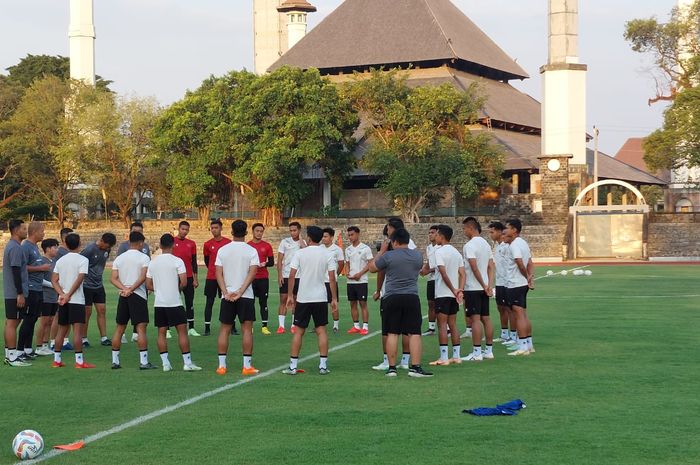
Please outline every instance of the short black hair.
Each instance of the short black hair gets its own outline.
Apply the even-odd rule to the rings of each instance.
[[[410,233],[404,228],[397,228],[392,234],[390,240],[400,245],[404,245],[409,243],[410,239]]]
[[[463,225],[468,225],[468,224],[472,226],[480,233],[482,232],[481,226],[478,220],[474,217],[471,216],[466,218],[463,221]]]
[[[429,227],[429,230],[433,230],[437,231],[439,227],[439,225],[434,224]]]
[[[178,224],[178,228],[182,226],[185,226],[190,227],[190,223],[187,221],[184,220],[182,221]]]
[[[73,232],[73,229],[65,227],[65,228],[60,229],[59,236],[60,234],[61,240],[65,240],[65,236]]]
[[[265,227],[263,223],[257,222],[252,225],[252,230],[254,230],[258,227],[262,227],[264,231],[265,229]]]
[[[335,235],[335,231],[334,229],[330,227],[323,228],[323,233],[325,234],[327,233],[330,237],[334,237]]]
[[[59,244],[58,240],[51,238],[47,238],[49,239],[44,239],[41,243],[41,247],[45,254],[49,248],[59,246]]]
[[[210,226],[214,225],[218,225],[221,227],[223,227],[223,223],[222,223],[221,219],[217,218],[211,219]]]
[[[347,232],[354,232],[359,234],[361,232],[359,227],[355,226],[351,226],[347,228]]]
[[[140,232],[134,231],[129,234],[129,243],[132,244],[142,242],[146,241],[145,240],[145,236]]]
[[[173,247],[174,243],[174,238],[172,234],[168,233],[164,234],[160,237],[160,245],[162,249],[168,249]]]
[[[71,251],[76,250],[80,245],[80,237],[78,234],[74,233],[70,233],[65,237],[65,241],[67,248]]]
[[[387,225],[392,227],[395,229],[404,229],[405,227],[404,223],[402,219],[397,217],[390,217],[387,221]]]
[[[101,241],[106,244],[110,247],[113,247],[116,243],[116,236],[112,233],[107,232],[109,233],[104,233],[101,237]]]
[[[296,228],[301,229],[301,224],[299,222],[295,221],[294,221],[290,223],[289,222],[289,227],[298,227]]]
[[[9,225],[8,226],[11,233],[12,233],[23,224],[24,224],[24,221],[20,219],[13,219],[9,221]]]
[[[437,232],[444,237],[449,241],[450,241],[453,235],[453,230],[450,226],[443,224],[437,226]]]
[[[519,233],[522,231],[522,222],[517,218],[514,218],[506,220],[506,225],[510,225],[513,228]]]
[[[321,240],[323,236],[323,231],[320,227],[311,225],[313,226],[307,226],[307,234],[310,239],[315,243],[320,243]],[[292,226],[291,223],[290,226]]]
[[[233,237],[238,238],[245,238],[247,231],[247,222],[240,220],[235,220],[232,224],[232,229]]]
[[[142,229],[144,229],[144,226],[142,222],[138,221],[135,221],[131,223],[130,227],[130,231],[135,227],[139,227]]]
[[[505,227],[502,222],[498,221],[494,221],[489,224],[489,228],[502,232],[505,228]]]
[[[388,225],[385,225],[383,228],[382,232],[382,236],[384,236],[384,237],[388,236]]]

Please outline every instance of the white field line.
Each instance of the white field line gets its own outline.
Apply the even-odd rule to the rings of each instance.
[[[700,294],[678,294],[674,295],[624,295],[606,296],[596,295],[556,296],[533,296],[527,298],[534,300],[562,300],[579,299],[602,300],[640,299],[671,298],[695,298],[700,297]]]
[[[86,445],[133,427],[137,426],[166,414],[209,398],[243,385],[265,378],[282,370],[288,367],[288,362],[286,364],[270,369],[252,377],[244,378],[234,383],[228,384],[155,411],[149,413],[108,429],[86,437],[82,439]],[[23,465],[39,463],[68,452],[61,450],[53,449],[33,460],[17,462],[15,465]],[[381,333],[381,331],[376,331],[368,335],[334,347],[329,349],[329,353],[339,351],[369,339]],[[319,357],[319,353],[317,353],[299,359],[299,364],[313,359]]]

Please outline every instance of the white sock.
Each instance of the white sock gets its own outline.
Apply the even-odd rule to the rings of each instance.
[[[518,337],[517,335],[517,331],[512,331],[511,329],[510,334],[510,339],[516,341]]]
[[[404,353],[403,355],[402,353],[401,364],[402,365],[409,365],[410,355],[409,353]]]
[[[112,350],[112,363],[115,364],[119,365],[120,363],[120,351],[118,350]]]
[[[296,357],[291,357],[290,360],[290,369],[295,370],[297,367],[298,362],[298,358]]]
[[[163,365],[170,365],[170,364],[168,356],[168,352],[162,352],[164,353],[160,353],[161,360]]]
[[[219,368],[225,368],[227,367],[226,358],[226,354],[220,355],[222,354],[218,355],[219,364]]]
[[[75,358],[76,364],[82,364],[84,363],[83,354],[82,352],[76,352],[75,354]]]
[[[8,358],[9,360],[9,350],[6,346],[5,348],[5,358]]]
[[[360,325],[359,321],[355,321],[353,324],[353,325],[355,329],[359,329],[361,328]]]
[[[383,358],[383,364],[388,365],[388,357],[386,353],[384,353]]]
[[[527,338],[518,338],[518,344],[519,350],[525,351],[528,350]]]
[[[508,330],[506,329],[501,329],[501,336],[500,336],[502,340],[504,340],[508,339]]]
[[[139,351],[140,359],[140,363],[143,365],[145,365],[149,363],[148,360],[148,351],[146,350],[142,350],[144,351]]]
[[[55,346],[55,340],[53,339],[51,339],[49,344],[50,348],[51,346]]]
[[[336,330],[334,329],[339,329],[339,320],[334,320],[333,323],[333,329]]]
[[[364,322],[366,323],[363,323],[362,328],[363,330],[367,330],[368,332],[369,327],[368,323]]]
[[[83,343],[88,342],[89,342],[88,338],[87,337],[83,337],[82,340]]]
[[[533,347],[532,337],[527,337],[526,340],[528,348],[528,349],[532,349]]]
[[[17,359],[18,355],[17,350],[13,349],[8,351],[8,357],[10,361],[13,361]]]
[[[486,345],[484,350],[484,354],[492,354],[493,349],[492,345]]]
[[[69,341],[70,343],[69,338],[65,337],[67,338],[64,338],[64,340],[63,344],[65,345],[69,343]]]
[[[62,361],[61,352],[54,352],[54,362],[57,363],[61,363]],[[12,355],[11,353],[10,358],[12,361]],[[10,352],[12,352],[11,350]]]
[[[251,368],[252,356],[244,355],[243,358],[243,367],[246,368]]]
[[[320,358],[319,369],[323,369],[327,368],[327,361],[328,357],[327,356],[325,357],[321,356]]]
[[[278,321],[279,327],[284,328],[285,328],[285,323],[286,315],[279,315],[278,317]]]
[[[31,347],[27,348],[24,349],[25,354],[32,354],[33,350],[33,348]]]
[[[448,346],[446,345],[440,345],[440,360],[447,360],[448,358]]]
[[[189,352],[182,354],[184,364],[188,366],[191,365],[192,365],[191,353]]]
[[[459,359],[457,358],[461,358],[461,346],[459,345],[453,345],[452,349],[453,353],[452,358]]]
[[[106,341],[109,339],[105,336],[103,336],[99,339],[102,341]]]
[[[436,328],[436,322],[432,321],[429,321],[429,330],[433,330],[433,332]]]
[[[473,354],[476,356],[481,356],[482,354],[482,350],[481,346],[474,346],[473,349]]]

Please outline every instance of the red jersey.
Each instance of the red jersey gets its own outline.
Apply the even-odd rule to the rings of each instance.
[[[209,280],[216,280],[216,270],[215,263],[216,259],[219,249],[231,242],[231,240],[227,238],[222,236],[219,241],[212,238],[204,244],[203,249],[204,258],[208,258],[208,269],[206,279]]]
[[[247,243],[255,249],[258,253],[260,264],[267,264],[268,258],[273,257],[274,259],[274,254],[273,249],[270,243],[263,241],[256,243],[252,240]],[[269,278],[269,273],[267,267],[263,265],[259,268],[257,273],[254,279],[265,279]]]
[[[193,277],[193,264],[196,263],[196,243],[192,240],[186,238],[181,240],[178,236],[175,236],[174,241],[173,252],[172,250],[173,255],[183,260],[186,270],[186,276],[189,278]]]

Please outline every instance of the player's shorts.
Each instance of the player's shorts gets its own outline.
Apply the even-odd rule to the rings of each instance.
[[[184,307],[182,306],[175,307],[154,307],[154,320],[155,326],[159,328],[166,327],[175,327],[187,323],[187,319]]]
[[[328,304],[325,302],[299,303],[298,301],[295,311],[293,324],[298,327],[305,329],[307,328],[310,322],[312,317],[316,328],[328,325]]]
[[[429,280],[427,283],[427,300],[430,301],[435,301],[435,280]]]
[[[26,302],[25,308],[21,309],[20,313],[22,317],[28,317],[32,316],[35,318],[39,316],[41,312],[43,304],[43,291],[34,291],[30,290],[27,297]]]
[[[442,297],[435,299],[435,312],[447,315],[456,315],[459,311],[459,305],[455,297]]]
[[[419,296],[414,294],[397,294],[385,297],[382,304],[383,310],[383,333],[391,334],[421,335],[421,330],[422,320],[420,300]]]
[[[483,290],[480,291],[465,291],[464,294],[466,316],[473,316],[478,315],[483,316],[490,316],[489,307],[489,303],[490,299]]]
[[[205,283],[204,292],[205,297],[221,297],[221,293],[218,284],[216,280],[206,279]]]
[[[330,283],[325,283],[326,290],[327,294],[327,303],[331,303],[332,299],[332,295],[330,285]],[[339,289],[337,281],[336,280],[335,286],[336,294],[336,298],[340,297],[339,296]]]
[[[527,307],[526,297],[530,287],[526,286],[523,286],[515,288],[507,288],[506,295],[507,305],[511,306],[517,306],[526,309]]]
[[[221,301],[219,321],[223,324],[230,325],[234,325],[237,316],[241,323],[248,321],[256,322],[255,313],[255,300],[248,298],[241,298],[234,302],[223,299]]]
[[[51,317],[55,316],[58,310],[58,303],[56,302],[53,303],[49,302],[45,302],[42,304],[40,316],[43,317]]]
[[[252,283],[252,289],[255,297],[259,298],[264,296],[264,298],[268,297],[269,291],[269,278],[260,278],[258,279],[254,279]]]
[[[5,318],[8,320],[20,320],[20,315],[19,308],[17,307],[17,303],[16,299],[5,299]]]
[[[496,304],[502,306],[508,306],[507,299],[507,288],[504,286],[496,286],[495,289],[495,296]]]
[[[148,313],[147,300],[134,293],[127,298],[120,296],[118,302],[117,306],[116,323],[119,325],[127,325],[130,320],[132,325],[137,325],[143,323],[149,323],[149,317]]]
[[[352,284],[347,284],[347,293],[348,301],[359,301],[366,302],[368,299],[368,283],[356,283]]]
[[[85,304],[73,304],[69,303],[58,307],[58,324],[64,326],[74,324],[84,324],[86,317]]]
[[[279,287],[279,293],[282,294],[288,294],[289,282],[289,278],[285,278],[284,277],[282,286]],[[293,295],[297,295],[298,294],[299,284],[299,278],[295,278],[295,281],[293,289]]]
[[[106,293],[104,287],[102,287],[95,289],[85,288],[84,286],[83,290],[85,298],[85,303],[86,307],[90,307],[94,304],[102,304],[106,303]]]

